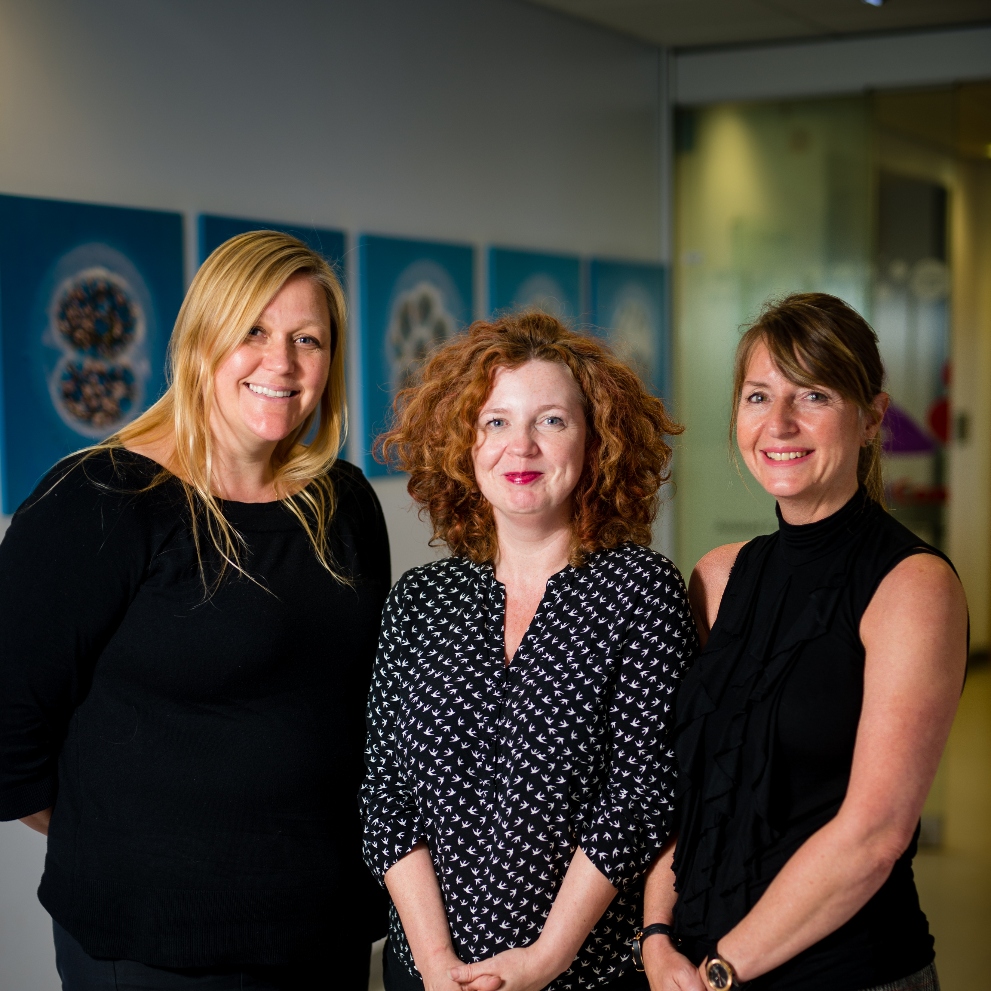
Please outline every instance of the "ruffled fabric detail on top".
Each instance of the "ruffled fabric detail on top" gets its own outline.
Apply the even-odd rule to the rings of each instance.
[[[680,688],[673,742],[680,766],[677,791],[679,834],[674,863],[678,894],[674,924],[681,935],[712,941],[721,937],[750,910],[750,888],[762,874],[760,857],[780,838],[772,813],[772,788],[778,706],[783,688],[804,644],[828,632],[845,587],[851,554],[856,550],[855,535],[870,514],[870,502],[862,491],[837,513],[823,521],[803,527],[790,527],[782,521],[779,533],[757,538],[742,548],[732,571],[709,642]],[[820,549],[848,541],[849,551],[834,556],[793,622],[783,615],[790,579],[778,579],[777,587],[767,588],[766,565],[779,539],[787,558],[807,561],[819,556]],[[756,602],[760,593],[771,597],[771,622],[755,630]]]

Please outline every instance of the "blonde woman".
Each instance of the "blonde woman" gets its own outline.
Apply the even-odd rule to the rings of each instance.
[[[233,989],[366,988],[374,895],[360,859],[356,795],[362,772],[363,710],[390,568],[386,529],[377,500],[359,470],[337,459],[345,425],[343,292],[330,267],[303,244],[279,233],[255,232],[232,239],[209,256],[187,293],[171,342],[171,386],[157,404],[107,442],[57,465],[15,515],[0,551],[0,818],[22,820],[49,837],[39,897],[54,919],[57,962],[65,991],[108,989]]]

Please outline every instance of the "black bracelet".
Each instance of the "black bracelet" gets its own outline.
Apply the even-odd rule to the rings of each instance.
[[[674,940],[675,936],[672,927],[663,923],[655,923],[640,929],[636,929],[631,944],[632,957],[636,970],[643,973],[645,969],[642,952],[642,941],[652,935],[663,934]]]

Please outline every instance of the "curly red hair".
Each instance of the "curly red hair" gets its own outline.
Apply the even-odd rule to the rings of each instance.
[[[395,399],[393,427],[376,440],[377,457],[410,475],[408,492],[432,521],[434,543],[446,543],[452,553],[481,563],[495,560],[497,542],[492,509],[475,484],[472,451],[477,439],[477,418],[499,367],[515,368],[533,360],[560,362],[569,367],[584,397],[587,431],[585,466],[573,494],[571,564],[579,564],[592,552],[628,541],[647,546],[652,540],[652,524],[658,512],[660,486],[669,479],[671,449],[664,439],[684,429],[669,418],[661,400],[649,394],[636,374],[597,339],[570,331],[555,318],[536,311],[506,316],[494,322],[479,321],[434,352],[421,371],[418,383],[401,391]]]

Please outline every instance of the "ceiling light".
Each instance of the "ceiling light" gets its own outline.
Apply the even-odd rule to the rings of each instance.
[[[868,5],[875,7],[880,7],[886,0],[862,0],[862,2]]]

